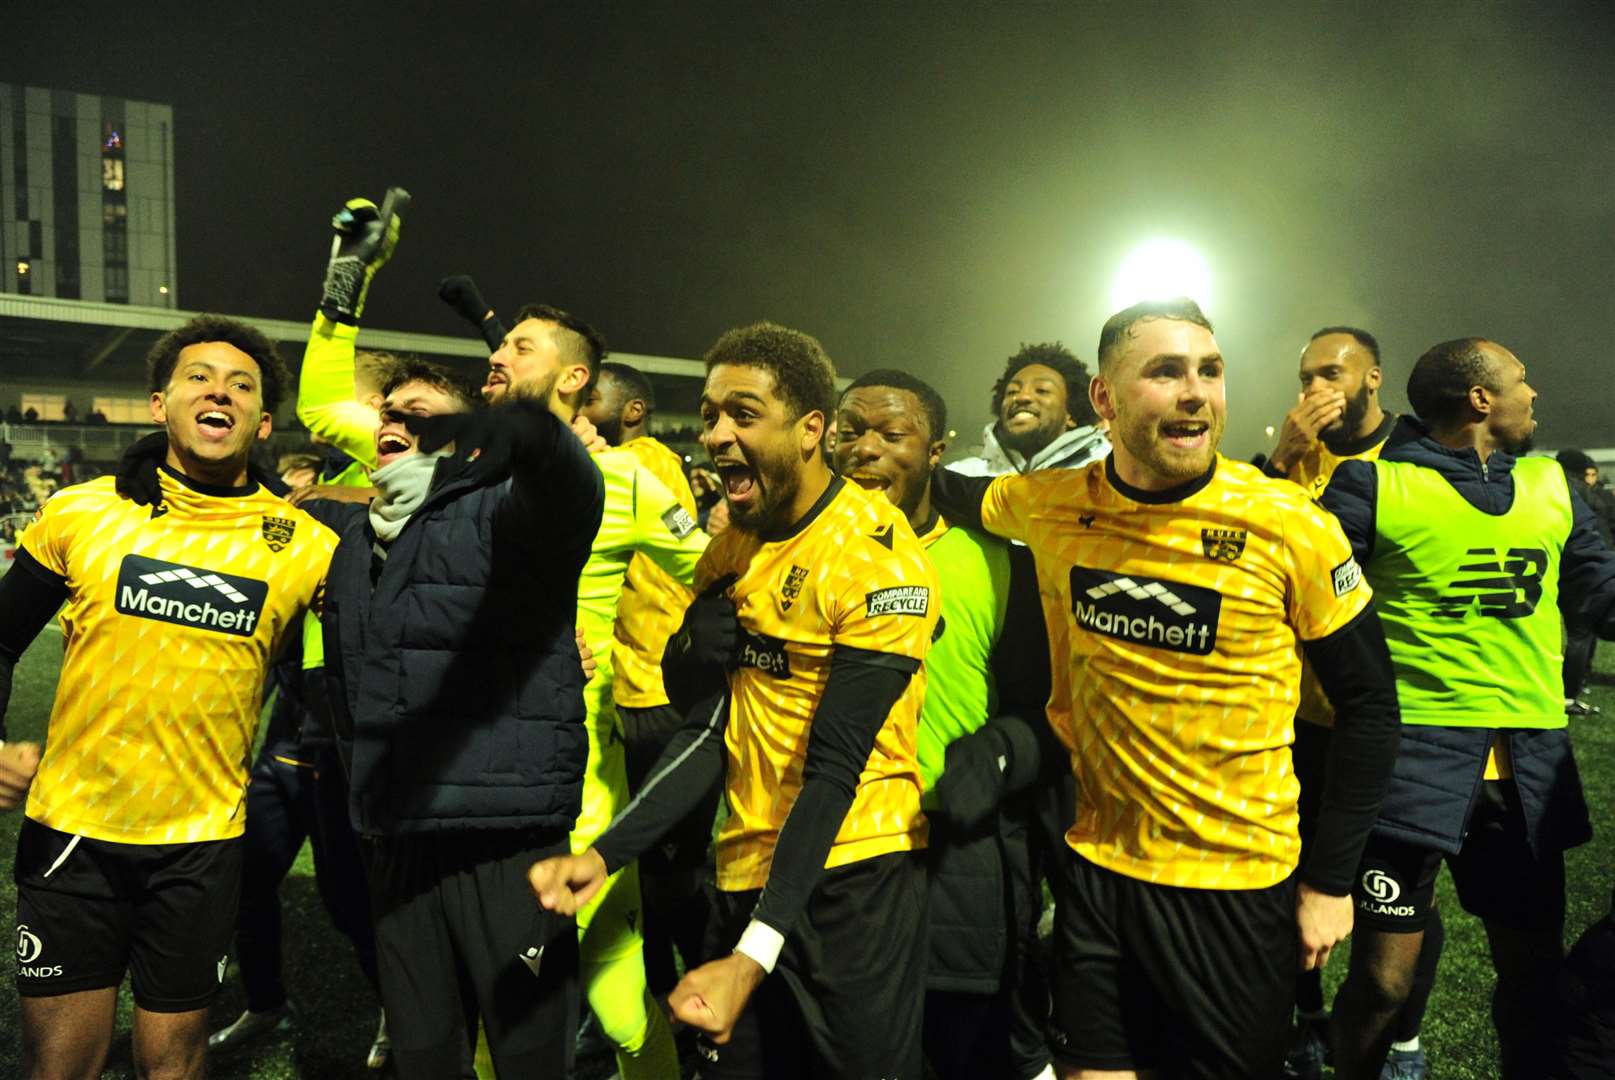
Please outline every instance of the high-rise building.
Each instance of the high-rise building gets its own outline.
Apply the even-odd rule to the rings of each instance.
[[[0,292],[157,307],[177,307],[178,287],[175,248],[172,109],[169,105],[0,83]]]

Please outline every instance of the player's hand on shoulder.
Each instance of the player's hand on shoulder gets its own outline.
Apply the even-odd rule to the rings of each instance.
[[[596,895],[608,876],[604,860],[594,848],[590,847],[581,854],[549,857],[532,865],[528,872],[529,883],[540,906],[563,916],[573,916]]]
[[[31,742],[0,743],[0,810],[10,810],[20,805],[26,798],[30,786],[40,764],[41,752],[38,744]]]
[[[164,460],[168,447],[167,431],[159,431],[143,437],[124,449],[115,472],[114,486],[117,493],[140,505],[154,505],[163,501],[158,473],[159,463]]]
[[[722,1045],[728,1041],[751,996],[767,973],[753,958],[739,952],[702,965],[686,973],[670,995],[668,1002],[674,1018],[710,1036],[713,1042]]]
[[[1349,936],[1353,927],[1354,909],[1351,895],[1337,896],[1322,892],[1302,882],[1297,886],[1296,917],[1299,936],[1301,970],[1310,970],[1323,967],[1332,949]]]

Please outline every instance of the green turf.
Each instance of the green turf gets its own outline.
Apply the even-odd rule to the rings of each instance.
[[[212,1063],[211,1077],[256,1079],[366,1077],[363,1060],[374,1030],[377,1005],[360,975],[346,941],[331,926],[320,904],[306,846],[281,892],[285,911],[285,975],[289,992],[301,1011],[293,1033],[267,1040],[249,1054]],[[1445,871],[1438,886],[1447,918],[1447,944],[1422,1035],[1437,1075],[1446,1080],[1490,1080],[1497,1074],[1497,1047],[1488,1012],[1492,977],[1483,933],[1477,921],[1460,911]],[[1572,721],[1577,753],[1597,835],[1592,842],[1568,854],[1567,944],[1610,908],[1610,867],[1615,865],[1615,693],[1615,646],[1605,645],[1589,697],[1603,708],[1602,716]],[[41,635],[18,666],[7,722],[12,739],[40,738],[44,732],[60,660],[61,636],[50,631]],[[12,981],[0,979],[0,1078],[17,1075],[17,1001]],[[132,1077],[127,1033],[132,1003],[126,986],[120,996],[120,1031],[106,1076]],[[231,975],[213,1010],[214,1027],[222,1026],[239,1013],[244,1001],[237,980]],[[19,814],[0,815],[0,851],[14,852]],[[0,875],[0,913],[9,918],[15,913],[14,887],[9,873]],[[1332,958],[1327,976],[1330,994],[1344,973],[1347,954],[1343,949]]]

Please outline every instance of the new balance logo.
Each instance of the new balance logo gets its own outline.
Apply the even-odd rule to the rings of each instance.
[[[1215,645],[1222,596],[1214,590],[1137,575],[1128,576],[1077,566],[1069,572],[1073,611],[1077,624],[1090,631],[1125,642],[1198,655],[1208,655]]]
[[[1481,616],[1508,619],[1521,618],[1533,613],[1542,595],[1542,579],[1548,563],[1547,553],[1539,549],[1510,548],[1502,559],[1494,548],[1471,548],[1465,554],[1480,559],[1460,565],[1456,573],[1481,576],[1459,577],[1447,584],[1433,614],[1443,618],[1461,618],[1473,613]]]
[[[518,954],[518,958],[529,970],[535,978],[540,975],[542,956],[544,949],[543,945],[536,947],[530,947]]]
[[[253,635],[267,598],[267,582],[191,567],[131,554],[124,557],[120,567],[115,608],[122,614],[241,636]]]

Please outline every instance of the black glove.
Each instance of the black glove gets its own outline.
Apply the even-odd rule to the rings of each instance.
[[[688,606],[680,627],[669,643],[669,653],[676,663],[720,667],[726,670],[734,667],[739,652],[740,628],[736,606],[725,592],[736,581],[738,575],[728,574],[712,583]]]
[[[955,740],[946,748],[944,770],[936,785],[936,814],[963,831],[970,831],[984,823],[997,809],[1006,793],[1012,751],[1008,738],[993,726],[983,726],[975,732]]]
[[[388,188],[381,209],[365,198],[350,199],[331,221],[335,231],[319,310],[330,320],[352,325],[358,324],[373,275],[391,257],[398,241],[403,212],[410,202],[410,194],[402,188]]]
[[[440,280],[438,288],[438,296],[463,318],[477,329],[491,350],[496,351],[501,347],[506,330],[502,322],[494,313],[469,275],[451,275]]]
[[[551,452],[559,428],[564,427],[543,403],[524,398],[466,412],[427,416],[402,417],[408,429],[417,436],[419,450],[433,454],[451,442],[454,446],[455,475],[482,485],[495,482],[508,475],[513,462],[519,459],[536,460]],[[576,437],[564,430],[559,433],[568,438]]]
[[[158,465],[166,458],[168,439],[166,431],[158,431],[141,438],[126,448],[121,455],[115,474],[115,490],[138,505],[160,506],[163,501],[161,487],[158,476]]]

